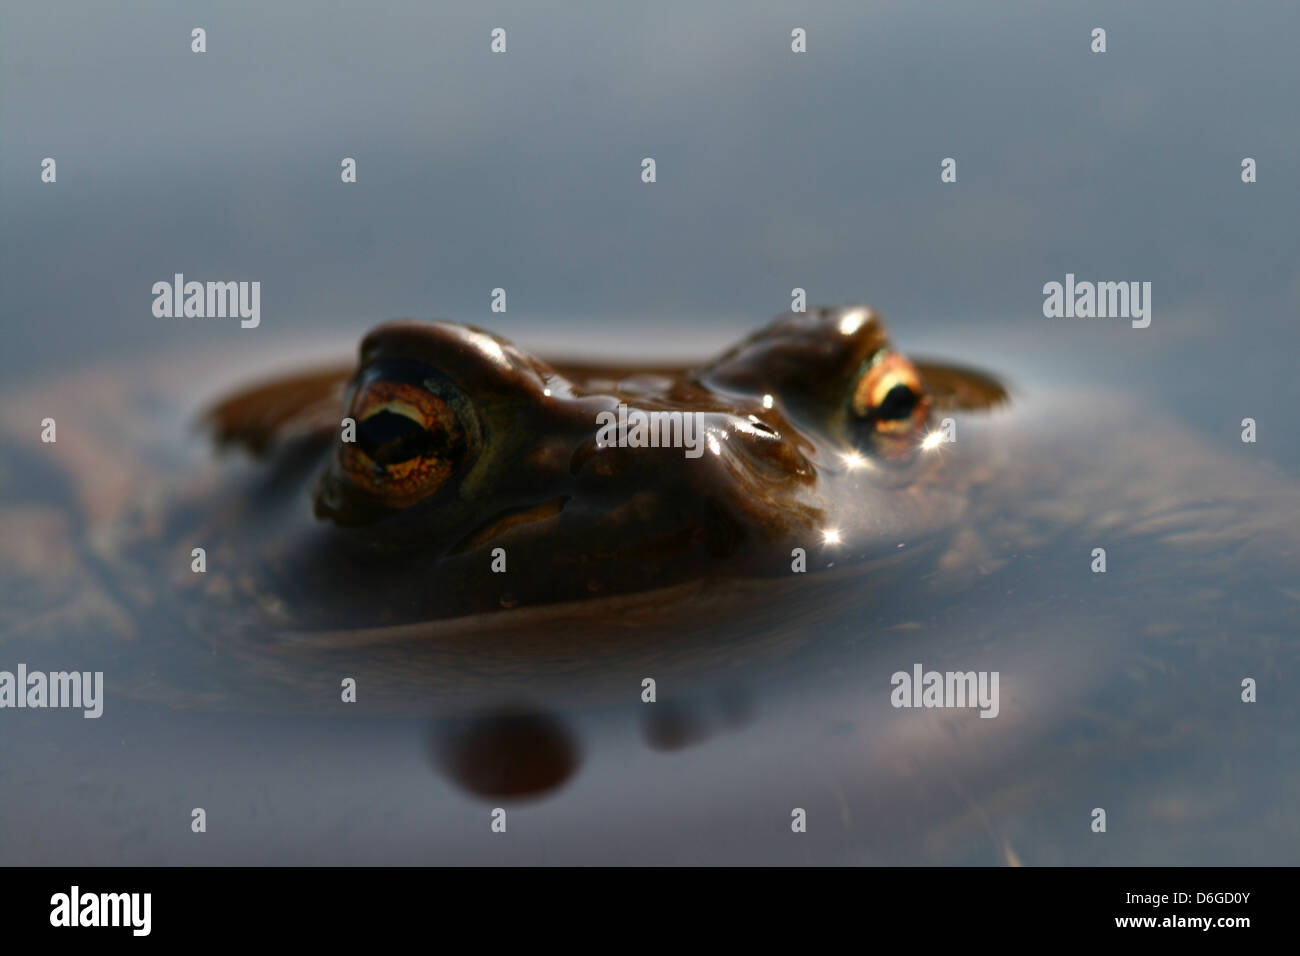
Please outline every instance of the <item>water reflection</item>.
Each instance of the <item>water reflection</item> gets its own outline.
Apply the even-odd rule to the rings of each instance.
[[[646,706],[642,719],[642,736],[647,746],[654,750],[668,752],[680,750],[703,742],[723,731],[738,731],[752,723],[756,714],[753,696],[749,690],[733,683],[720,689],[708,703],[698,700],[675,700],[658,702]]]
[[[661,703],[649,708],[643,722],[643,734],[647,745],[653,749],[663,751],[679,750],[707,739],[712,733],[712,729],[704,715],[697,709],[682,703]]]
[[[517,704],[485,712],[471,718],[434,720],[432,747],[436,768],[468,792],[487,798],[535,798],[555,792],[570,779],[581,763],[581,751],[577,737],[560,717],[534,709],[526,705]]]

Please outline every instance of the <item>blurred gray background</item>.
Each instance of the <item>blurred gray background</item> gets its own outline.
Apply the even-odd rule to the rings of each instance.
[[[4,380],[102,356],[329,331],[348,338],[392,315],[441,316],[482,324],[532,347],[577,342],[589,350],[703,351],[789,307],[790,288],[806,287],[811,303],[868,300],[882,309],[901,344],[1078,377],[1102,385],[1136,385],[1148,400],[1229,439],[1244,415],[1289,414],[1300,394],[1294,379],[1300,292],[1300,245],[1295,224],[1300,142],[1296,2],[890,3],[423,3],[45,3],[6,1],[0,14],[0,213]],[[1044,320],[1041,287],[1069,271],[1081,279],[1152,281],[1155,318],[1144,332],[1117,320]],[[150,285],[177,272],[201,280],[261,280],[262,328],[247,332],[230,319],[155,319]],[[1263,427],[1256,453],[1298,467],[1289,418]],[[940,159],[957,158],[958,183],[939,183]],[[1259,161],[1259,183],[1240,182],[1242,156]],[[340,183],[341,157],[357,158],[358,183]],[[490,313],[490,289],[507,289],[509,313]],[[1092,27],[1108,30],[1108,53],[1089,52]],[[508,30],[508,53],[490,53],[489,31]],[[58,184],[39,181],[44,156],[58,160]],[[790,52],[791,28],[808,30],[808,53]],[[639,181],[643,156],[657,159],[658,183]],[[192,27],[207,29],[207,53],[190,52]]]

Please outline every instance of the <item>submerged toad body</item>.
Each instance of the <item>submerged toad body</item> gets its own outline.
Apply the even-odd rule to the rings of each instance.
[[[926,518],[908,512],[920,503],[900,489],[916,482],[933,409],[994,404],[1004,395],[994,380],[970,372],[914,365],[890,347],[878,317],[864,307],[785,315],[713,361],[695,368],[644,368],[544,363],[486,332],[458,324],[399,322],[378,327],[363,340],[356,368],[283,380],[233,396],[210,413],[218,438],[264,455],[270,473],[302,489],[268,512],[251,512],[233,526],[242,538],[230,555],[244,565],[256,558],[287,620],[296,626],[351,627],[404,624],[492,610],[639,592],[709,576],[789,573],[793,548],[811,552],[814,568],[828,540],[858,558],[898,547],[892,528],[908,536],[953,516],[933,500]]]

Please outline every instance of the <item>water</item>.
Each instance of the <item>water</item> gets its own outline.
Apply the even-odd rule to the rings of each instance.
[[[443,666],[475,670],[484,654],[507,669],[465,685],[457,675],[417,669],[418,648],[387,655],[345,649],[329,659],[327,681],[259,684],[267,673],[321,660],[309,643],[271,657],[227,634],[188,635],[181,616],[153,615],[136,643],[117,646],[96,630],[79,639],[76,623],[8,635],[5,658],[46,669],[99,665],[130,690],[111,694],[98,721],[67,712],[6,711],[3,855],[12,862],[819,862],[1100,863],[1289,862],[1300,840],[1290,809],[1297,795],[1296,706],[1284,683],[1297,662],[1293,631],[1297,545],[1295,477],[1236,456],[1151,410],[1132,420],[1135,399],[1055,383],[1021,386],[1009,412],[961,419],[953,481],[996,463],[996,481],[971,491],[967,515],[939,551],[922,549],[911,561],[769,584],[718,622],[648,624],[626,653],[607,653],[613,620],[600,617],[541,636],[530,648],[481,636]],[[983,720],[975,710],[909,710],[890,706],[891,675],[919,663],[926,669],[999,672],[998,716]],[[538,666],[536,655],[563,640],[603,662],[589,673]],[[394,717],[385,682],[393,661],[413,672]],[[357,705],[335,704],[337,674],[356,674],[362,691]],[[1107,575],[1091,574],[1089,550],[1102,543],[1110,554]],[[1105,837],[1088,830],[1092,808],[1105,807],[1112,827]],[[207,811],[209,832],[200,838],[187,829],[193,807]],[[1260,682],[1259,704],[1238,701],[1243,675]],[[809,833],[796,837],[788,828],[795,807],[808,813]],[[248,679],[251,705],[231,704],[231,683]],[[640,680],[657,677],[660,700],[642,703]],[[509,836],[492,833],[490,813],[505,809]],[[132,694],[165,698],[169,707],[131,700]]]
[[[73,712],[0,711],[0,860],[9,863],[839,862],[862,863],[1293,863],[1300,851],[1295,673],[1300,459],[1293,422],[1300,254],[1295,229],[1295,88],[1293,4],[1164,4],[1068,10],[1033,4],[1011,17],[967,5],[821,6],[812,11],[671,4],[640,12],[499,6],[487,20],[464,7],[395,4],[316,17],[250,5],[206,15],[210,52],[188,53],[189,22],[159,11],[34,6],[0,12],[3,379],[11,410],[58,374],[107,359],[164,367],[175,356],[212,356],[173,400],[175,433],[125,435],[170,449],[186,413],[258,369],[351,349],[364,328],[395,314],[444,315],[485,325],[543,353],[705,355],[784,308],[795,285],[816,302],[867,299],[882,308],[902,349],[998,371],[1016,390],[1012,412],[981,425],[962,419],[960,448],[999,461],[999,480],[954,546],[964,560],[859,578],[764,609],[763,620],[788,639],[761,655],[750,624],[713,634],[731,668],[665,682],[656,705],[640,702],[640,665],[604,672],[615,693],[581,698],[544,681],[395,717],[361,700],[345,717],[253,713],[110,696],[98,721]],[[1001,673],[1000,716],[891,708],[888,677],[915,664]],[[153,318],[149,287],[174,274],[263,282],[263,324]],[[1043,319],[1041,286],[1065,276],[1153,282],[1154,322]],[[184,631],[158,628],[120,651],[117,668],[182,690],[220,674],[227,663],[169,653]],[[72,666],[21,599],[8,592],[0,665]],[[16,503],[65,500],[47,469],[6,451],[5,538],[16,541]],[[23,559],[63,567],[50,529],[50,554],[5,551],[6,578]],[[807,59],[787,53],[791,25],[810,30]],[[488,27],[509,28],[509,53],[487,53]],[[1091,26],[1108,27],[1110,53],[1087,53]],[[1088,572],[1090,548],[1108,546],[1108,574]],[[958,184],[938,184],[941,157],[958,158]],[[336,181],[344,155],[360,162],[356,186]],[[638,182],[642,156],[658,158],[660,182]],[[1244,155],[1259,159],[1259,183],[1238,180]],[[55,186],[37,178],[45,155],[59,160]],[[506,287],[510,311],[491,314],[489,292]],[[1259,681],[1259,703],[1239,702],[1245,676]],[[87,484],[108,495],[115,475],[107,466]],[[1241,418],[1259,422],[1259,442],[1240,442]],[[1090,832],[1092,808],[1107,809],[1108,833]],[[208,833],[190,832],[192,808],[207,810]],[[808,833],[790,833],[794,807],[808,811]],[[507,810],[507,834],[490,831],[493,808]]]

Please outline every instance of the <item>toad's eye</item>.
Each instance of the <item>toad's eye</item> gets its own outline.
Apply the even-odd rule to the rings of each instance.
[[[347,415],[355,421],[354,439],[348,442],[346,430],[339,454],[339,465],[353,485],[391,507],[404,507],[435,492],[465,460],[469,443],[463,419],[456,406],[463,404],[454,388],[419,365],[387,362],[365,369],[351,390]]]
[[[910,362],[902,356],[886,350],[878,353],[867,363],[859,377],[852,400],[853,413],[859,421],[869,426],[874,434],[886,438],[901,439],[912,435],[924,425],[929,412],[929,400],[923,390],[919,376]]]

